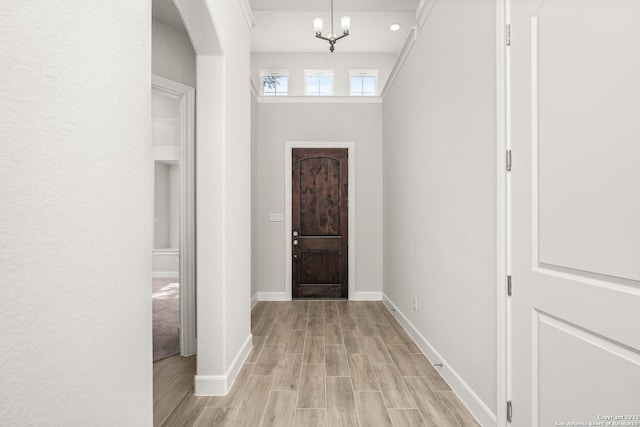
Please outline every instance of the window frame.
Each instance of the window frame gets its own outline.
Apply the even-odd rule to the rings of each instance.
[[[289,96],[289,69],[274,70],[270,69],[271,70],[260,70],[260,82],[262,83],[261,94],[263,96]],[[286,91],[278,92],[277,89],[272,93],[265,93],[265,86],[264,81],[265,77],[287,77],[287,84]]]
[[[304,70],[305,81],[304,79],[305,96],[333,96],[335,83],[334,74],[334,70],[324,69],[326,70]],[[309,90],[309,86],[306,80],[311,77],[330,77],[330,94],[321,94],[319,89],[317,93],[311,93]]]
[[[378,70],[349,70],[349,96],[367,97],[368,96],[378,96]],[[352,83],[352,77],[374,77],[374,84],[373,93],[369,94],[365,94],[363,90],[362,90],[354,94]]]

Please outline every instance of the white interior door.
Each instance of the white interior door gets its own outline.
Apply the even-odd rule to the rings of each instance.
[[[513,426],[557,426],[572,422],[608,422],[606,417],[627,416],[639,426],[640,422],[640,0],[512,0],[510,4],[511,20],[510,73],[512,170],[511,175],[512,249],[512,380]]]

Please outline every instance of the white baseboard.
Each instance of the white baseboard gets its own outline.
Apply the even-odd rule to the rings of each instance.
[[[258,293],[257,293],[253,295],[251,299],[251,309],[253,309],[259,300],[258,295]]]
[[[497,417],[462,378],[444,359],[440,354],[386,295],[383,293],[382,298],[384,303],[413,339],[430,361],[436,361],[444,366],[437,369],[444,379],[482,426],[493,426],[497,425]]]
[[[292,299],[286,292],[258,292],[257,296],[259,301],[288,301]]]
[[[178,279],[179,277],[179,272],[177,271],[156,271],[152,272],[152,278],[174,278]]]
[[[200,396],[223,396],[228,394],[241,368],[249,354],[252,348],[252,336],[250,333],[225,374],[216,376],[198,375],[195,376],[195,395]]]
[[[257,301],[289,301],[293,298],[289,297],[286,292],[258,292],[252,299],[252,308],[255,304],[254,300],[257,296]],[[354,292],[349,298],[349,300],[358,301],[382,301],[382,292]]]
[[[356,301],[381,301],[382,299],[382,293],[380,292],[354,292],[350,295],[349,300]]]

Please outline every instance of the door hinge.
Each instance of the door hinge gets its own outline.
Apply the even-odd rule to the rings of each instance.
[[[510,46],[511,44],[511,28],[510,24],[507,24],[505,30],[505,38],[506,46]]]
[[[508,296],[512,296],[512,277],[513,276],[509,275],[507,277],[507,290]]]
[[[507,150],[506,153],[506,169],[507,171],[511,171],[512,167],[512,155],[511,150]]]
[[[507,402],[507,422],[512,422],[512,414],[513,410],[512,406],[512,402],[513,401],[509,400]]]

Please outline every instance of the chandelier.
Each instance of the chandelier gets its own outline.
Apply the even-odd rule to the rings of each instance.
[[[349,35],[350,21],[350,16],[343,16],[341,19],[342,35],[336,37],[333,26],[334,22],[333,9],[333,0],[331,0],[331,33],[326,37],[322,36],[323,22],[323,18],[317,18],[313,20],[316,36],[316,37],[325,40],[329,42],[330,46],[330,51],[334,53],[334,46],[337,41]]]

